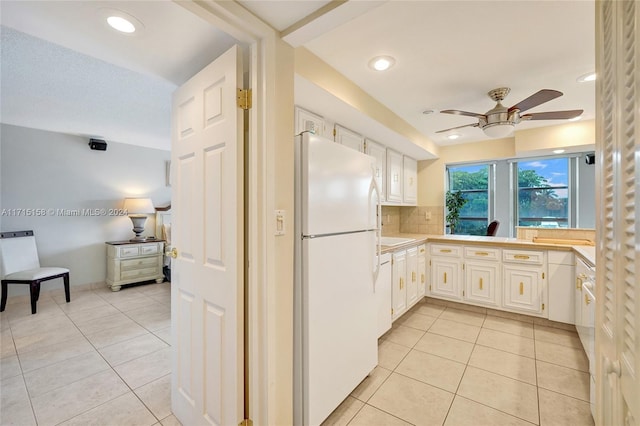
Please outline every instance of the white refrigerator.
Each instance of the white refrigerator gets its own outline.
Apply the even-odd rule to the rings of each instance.
[[[376,253],[379,243],[379,215],[380,203],[373,158],[327,139],[306,132],[296,137],[296,221],[295,232],[296,246],[294,304],[295,308],[294,329],[294,424],[299,425],[320,425],[330,414],[377,365],[377,309],[374,284],[379,270]]]

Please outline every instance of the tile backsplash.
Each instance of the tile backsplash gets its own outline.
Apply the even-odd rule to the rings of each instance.
[[[437,235],[444,235],[444,206],[420,206],[416,207],[394,206],[382,206],[382,221],[383,225],[382,232],[383,235],[388,235],[400,233],[413,233]]]

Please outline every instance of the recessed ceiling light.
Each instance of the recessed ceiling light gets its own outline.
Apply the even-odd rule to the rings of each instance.
[[[125,33],[132,33],[136,31],[136,28],[134,24],[128,20],[119,16],[111,16],[107,18],[107,22],[110,26],[118,31]]]
[[[145,28],[142,22],[133,16],[121,10],[109,8],[102,8],[98,10],[100,15],[103,18],[105,23],[111,28],[116,30],[125,35],[133,35],[138,34]]]
[[[577,82],[581,83],[595,81],[596,79],[596,74],[595,72],[591,72],[583,75],[577,78]]]
[[[450,140],[455,140],[461,137],[461,135],[459,134],[451,134],[446,137]]]
[[[561,154],[565,152],[565,150],[563,149],[556,149],[558,150],[553,150],[553,153],[556,154]]]
[[[567,120],[569,121],[576,122],[574,121],[579,121],[581,118],[581,116],[576,116],[578,117],[575,117]]]
[[[369,62],[369,66],[375,70],[379,71],[383,71],[387,70],[392,67],[395,63],[395,59],[389,56],[378,56],[373,58]]]

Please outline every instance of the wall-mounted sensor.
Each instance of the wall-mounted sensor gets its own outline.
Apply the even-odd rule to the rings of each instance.
[[[585,157],[586,164],[592,165],[595,164],[595,155],[593,154],[587,154]]]
[[[107,150],[107,143],[103,140],[97,139],[93,139],[93,138],[89,140],[89,145],[92,150],[96,150],[105,151]]]

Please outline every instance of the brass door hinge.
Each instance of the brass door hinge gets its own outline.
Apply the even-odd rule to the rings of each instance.
[[[337,133],[336,129],[334,127],[333,132],[334,142],[335,140]]]
[[[545,304],[543,303],[542,303],[542,308],[543,312],[545,308]]]
[[[465,296],[465,292],[463,289],[462,293],[463,297]]]
[[[244,110],[249,110],[252,106],[252,90],[250,89],[242,90],[244,89],[237,89],[237,106]]]
[[[465,265],[463,262],[462,267],[463,271],[465,269]]]
[[[543,271],[542,275],[542,279],[545,279],[545,274]]]
[[[394,259],[392,256],[391,263],[393,266],[394,264]]]
[[[391,312],[392,317],[394,313],[394,309],[392,307]]]
[[[365,154],[367,149],[367,145],[366,141],[364,142],[363,143],[363,152],[365,152]]]
[[[253,426],[253,421],[250,419],[245,419],[239,423],[239,426]]]

